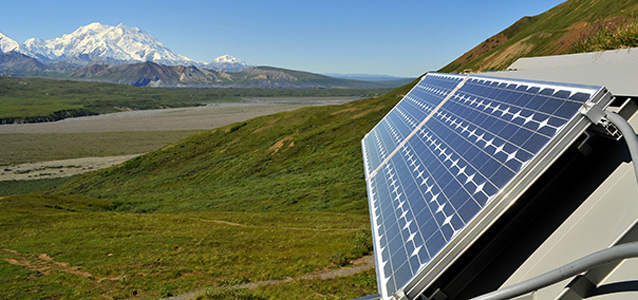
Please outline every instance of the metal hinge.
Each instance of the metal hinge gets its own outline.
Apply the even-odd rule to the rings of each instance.
[[[614,139],[619,140],[622,136],[622,135],[617,127],[607,120],[605,113],[601,107],[595,103],[588,101],[580,108],[579,112],[588,118],[595,126],[590,127],[590,130],[605,135]]]

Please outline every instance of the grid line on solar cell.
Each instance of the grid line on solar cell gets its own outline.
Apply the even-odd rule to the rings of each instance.
[[[406,149],[403,152],[402,158],[406,161],[408,166],[415,166],[411,173],[413,182],[419,186],[418,190],[425,201],[428,201],[426,205],[430,212],[430,215],[435,219],[433,219],[442,234],[441,228],[444,226],[449,225],[454,229],[453,225],[449,224],[450,220],[443,210],[447,196],[444,191],[444,189],[439,182],[432,180],[433,182],[430,186],[428,183],[430,180],[431,173],[425,166],[423,172],[427,171],[429,176],[422,179],[420,184],[417,179],[423,176],[420,169],[425,164],[419,164],[416,159],[412,156],[410,149]],[[443,213],[444,217],[443,222],[433,217],[438,213]],[[439,201],[439,195],[443,194],[442,201]],[[443,162],[437,157],[439,164],[443,165]],[[437,252],[431,249],[427,252]],[[437,190],[431,191],[435,186]],[[436,153],[432,152],[430,153],[436,156]],[[420,187],[424,186],[425,191]],[[448,237],[444,236],[447,241]],[[439,193],[435,193],[438,189]],[[429,193],[431,196],[427,197]],[[435,209],[431,206],[433,205]]]
[[[537,130],[547,127],[551,128],[555,131],[558,127],[549,124],[549,118],[555,118],[557,123],[559,121],[563,123],[567,122],[567,118],[554,117],[546,113],[523,108],[518,108],[518,110],[510,109],[512,107],[502,103],[492,106],[490,102],[481,100],[480,102],[474,101],[477,99],[472,99],[469,97],[465,98],[462,96],[452,100],[458,103],[479,112],[487,112],[488,109],[492,110],[491,113],[492,115],[496,113],[500,114],[501,119],[502,118],[508,117],[507,123],[517,124],[513,121],[520,119],[524,122],[523,125],[530,123],[537,124]],[[534,119],[535,116],[544,116],[543,120]],[[540,133],[550,138],[551,134]],[[500,101],[489,99],[493,102],[498,102]],[[529,128],[526,128],[528,131],[535,131]],[[471,107],[476,103],[477,107]],[[480,109],[482,105],[484,108]]]
[[[392,210],[388,212],[393,219],[400,220],[404,222],[396,222],[390,225],[396,225],[400,230],[394,239],[401,237],[399,244],[395,246],[395,249],[391,250],[392,256],[396,256],[396,252],[403,251],[404,256],[411,258],[416,257],[417,262],[409,262],[411,271],[410,274],[414,274],[429,258],[429,254],[426,253],[428,259],[423,259],[422,256],[416,256],[422,248],[422,243],[418,243],[414,240],[417,233],[416,229],[409,227],[414,223],[413,207],[405,208],[412,205],[405,200],[406,188],[403,183],[394,178],[396,172],[392,162],[384,168],[385,172],[379,172],[378,176],[386,177],[381,182],[385,181],[390,182],[389,186],[391,189],[390,194],[393,199],[392,204]],[[379,229],[386,234],[385,228],[389,224],[384,224],[382,215],[377,217],[378,223],[380,223]],[[395,265],[396,263],[386,258],[382,263],[382,268],[385,268],[386,264]],[[411,248],[405,247],[401,239],[405,241],[407,245],[412,245]],[[390,280],[390,276],[386,276],[386,279]],[[397,283],[393,281],[391,284],[396,285]],[[422,240],[419,233],[419,239]]]
[[[501,159],[497,159],[495,156],[501,153],[506,155],[505,162],[512,160],[518,161],[522,166],[527,160],[523,161],[521,158],[517,157],[518,151],[521,151],[528,156],[532,156],[534,153],[511,142],[505,137],[496,133],[485,130],[477,126],[470,121],[442,108],[443,113],[440,112],[436,114],[438,118],[437,121],[447,123],[456,131],[460,130],[459,136],[466,140],[469,143],[476,144],[480,143],[484,145],[478,149],[490,157],[500,161]],[[514,151],[509,151],[504,147],[507,145],[517,150]],[[506,165],[506,167],[513,172],[517,171]],[[493,150],[493,152],[489,154],[488,150]],[[450,113],[449,117],[445,112]],[[515,126],[515,124],[509,123]]]
[[[499,112],[501,116],[510,115],[510,119],[515,120],[513,119],[522,118],[525,120],[525,116],[519,114],[524,111],[547,116],[553,116],[557,119],[565,121],[569,119],[564,117],[553,115],[545,111],[542,111],[526,107],[522,107],[501,101],[493,98],[473,95],[473,94],[461,91],[455,96],[458,100],[456,101],[462,101],[472,105],[476,104],[478,110],[482,106],[488,105],[490,106],[485,108],[491,109],[495,112]],[[483,100],[475,101],[478,99],[485,99],[498,104],[493,106],[489,105],[491,103],[485,104]],[[539,95],[531,94],[524,94],[527,96],[533,95],[532,96],[536,97]],[[504,106],[508,109],[502,109],[501,106]],[[547,98],[553,98],[552,96]],[[511,107],[512,111],[509,111]]]
[[[488,197],[493,196],[485,191],[485,184],[489,183],[494,186],[494,184],[490,182],[488,176],[482,173],[469,162],[466,160],[449,145],[442,141],[437,144],[437,138],[426,133],[422,136],[430,143],[430,146],[434,146],[440,149],[439,156],[445,156],[444,161],[439,157],[436,158],[442,166],[447,167],[448,172],[453,175],[453,180],[457,182],[459,187],[467,193],[465,194],[470,195],[469,200],[474,200],[478,205],[482,205],[481,203],[477,202],[473,196],[479,193],[481,193]],[[445,188],[443,188],[445,199],[449,199],[453,196],[445,194]],[[465,178],[464,183],[459,178],[463,174]],[[457,212],[457,207],[452,206],[455,212]],[[433,155],[435,154],[433,149],[429,148]],[[448,155],[447,153],[448,148],[452,152]],[[446,161],[449,161],[449,166],[446,166]],[[476,174],[481,175],[476,179]],[[454,167],[458,170],[453,171]],[[456,155],[455,159],[452,158]]]
[[[375,238],[375,248],[381,295],[386,298],[404,286],[440,252],[483,209],[578,112],[583,103],[597,91],[595,87],[564,87],[553,84],[513,81],[467,76],[454,76],[455,80],[441,81],[439,74],[433,74],[428,86],[417,86],[364,138],[363,145],[371,145],[365,141],[373,136],[378,146],[385,130],[393,136],[392,147],[380,148],[373,164],[366,161],[366,173]],[[365,148],[364,160],[372,151]],[[399,133],[393,126],[404,126]]]

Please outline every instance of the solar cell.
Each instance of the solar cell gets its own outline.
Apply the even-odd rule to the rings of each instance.
[[[597,107],[605,107],[611,98],[603,87],[573,85],[505,79],[476,75],[459,75],[432,73],[427,75],[363,138],[362,143],[380,293],[383,299],[388,299],[394,294],[420,292],[434,279],[514,201],[517,197],[590,123],[581,112],[586,102]]]

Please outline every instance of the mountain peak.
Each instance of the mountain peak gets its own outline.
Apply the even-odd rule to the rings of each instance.
[[[193,64],[192,60],[176,53],[167,48],[153,36],[135,27],[130,27],[121,23],[115,27],[97,22],[80,27],[73,32],[54,39],[45,41],[29,40],[25,43],[23,53],[52,60],[69,60],[83,65],[97,63],[128,63],[150,61],[168,65]]]
[[[137,27],[133,27],[125,25],[124,23],[121,23],[114,27],[122,30],[126,32],[137,33],[144,33],[141,29]]]
[[[78,27],[75,31],[70,34],[63,34],[62,38],[66,36],[75,36],[88,33],[100,33],[110,29],[112,26],[105,25],[98,22],[94,22],[84,26]]]
[[[79,27],[81,28],[94,29],[97,29],[107,27],[107,25],[105,25],[99,22],[94,22],[87,25]]]
[[[0,53],[10,52],[14,50],[19,49],[20,45],[20,44],[7,36],[1,32],[0,33]]]
[[[215,70],[219,70],[231,72],[239,72],[245,70],[251,66],[247,63],[242,61],[235,57],[228,55],[223,55],[216,58],[210,63],[206,65],[207,68]]]
[[[241,61],[235,57],[228,55],[223,55],[218,57],[213,60],[213,63],[241,63]]]

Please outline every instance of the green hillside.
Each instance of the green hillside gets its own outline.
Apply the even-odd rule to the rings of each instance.
[[[638,31],[635,20],[638,13],[638,0],[569,0],[540,15],[531,17],[524,17],[511,26],[485,41],[441,69],[442,72],[453,72],[495,70],[501,70],[506,68],[518,58],[523,57],[555,55],[591,51],[596,51],[638,46]]]
[[[112,211],[112,201],[74,196],[65,197],[37,194],[7,196],[0,201],[0,299],[156,299],[208,288],[233,286],[238,284],[299,277],[337,268],[370,251],[368,217],[364,214],[291,212],[233,212],[191,211],[164,213],[125,213]],[[288,287],[289,299],[306,299],[316,291],[321,291],[323,296],[310,299],[349,299],[373,293],[376,289],[374,273],[368,272],[345,280],[332,281],[314,280],[312,286]],[[232,295],[220,299],[236,299]]]
[[[201,133],[113,168],[78,176],[53,191],[0,198],[0,295],[0,299],[59,298],[121,298],[154,299],[207,288],[301,277],[341,267],[371,251],[370,232],[360,144],[360,140],[397,102],[411,87],[406,85],[383,96],[355,101],[343,105],[306,108],[262,117]],[[283,295],[288,299],[349,299],[376,293],[375,272],[368,271],[347,277],[335,279],[304,279],[251,291],[228,292],[222,289],[208,293],[214,299],[268,299]]]
[[[313,107],[261,117],[192,136],[175,144],[132,160],[118,167],[104,170],[80,177],[55,192],[112,200],[119,211],[137,211],[141,212],[204,209],[244,211],[354,211],[367,213],[366,196],[360,146],[360,140],[379,120],[408,90],[407,86],[380,97],[361,100],[338,106]]]

